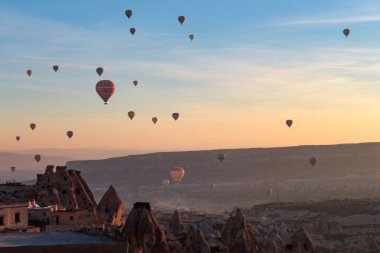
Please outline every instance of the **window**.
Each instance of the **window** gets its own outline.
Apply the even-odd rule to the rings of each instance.
[[[4,226],[4,218],[2,215],[0,218],[0,226]]]
[[[15,223],[20,223],[20,213],[15,213]]]
[[[70,221],[73,221],[73,216],[70,216]]]
[[[62,194],[66,195],[65,194],[68,192],[66,190],[62,190]]]
[[[28,213],[28,217],[31,218],[31,213]]]
[[[75,189],[75,193],[76,195],[80,195],[80,189]]]
[[[46,217],[47,213],[45,212],[43,212],[43,216]]]

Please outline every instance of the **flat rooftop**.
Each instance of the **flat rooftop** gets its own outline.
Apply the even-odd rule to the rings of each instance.
[[[82,244],[99,244],[103,243],[112,242],[112,240],[105,237],[89,235],[84,233],[76,232],[51,232],[29,233],[23,233],[6,233],[0,234],[0,247],[8,247],[45,245],[59,245]]]

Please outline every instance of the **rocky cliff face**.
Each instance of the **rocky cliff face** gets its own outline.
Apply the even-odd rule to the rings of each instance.
[[[169,249],[164,231],[161,228],[157,220],[152,212],[148,203],[135,203],[133,208],[128,217],[125,225],[122,231],[122,235],[128,240],[129,244],[129,252],[136,253],[170,253]]]
[[[178,209],[176,209],[173,214],[171,220],[169,224],[169,227],[173,233],[178,234],[183,232],[184,230],[184,228],[182,220],[179,215]]]
[[[124,216],[125,208],[123,202],[122,202],[112,184],[102,198],[97,207],[98,215],[99,218],[101,223],[106,223],[118,226],[120,226],[124,224]]]
[[[88,186],[81,176],[80,171],[72,170],[67,170],[66,167],[57,166],[55,173],[53,170],[55,166],[47,166],[45,173],[37,175],[36,190],[37,188],[37,196],[36,200],[38,204],[42,206],[57,205],[58,209],[69,210],[86,210],[91,213],[96,217],[96,203],[92,194]]]

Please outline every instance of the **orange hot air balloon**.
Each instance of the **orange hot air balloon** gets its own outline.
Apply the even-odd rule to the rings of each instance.
[[[378,180],[380,180],[380,171],[379,173],[377,173],[373,176]]]
[[[177,120],[179,117],[179,113],[173,113],[172,116],[174,120]]]
[[[291,125],[292,127],[293,121],[289,119],[290,120],[286,120],[286,124],[290,129]]]
[[[107,104],[107,102],[114,93],[116,88],[116,87],[113,81],[109,80],[100,80],[96,85],[96,91],[101,98],[102,98],[105,103],[103,104]]]
[[[130,28],[130,32],[133,36],[135,34],[136,30],[135,28]]]
[[[179,21],[181,25],[185,22],[185,17],[183,16],[179,16],[178,18],[178,22]]]
[[[127,19],[130,19],[133,13],[132,14],[132,10],[129,9],[125,11],[125,15],[129,18]]]
[[[53,68],[54,71],[57,72],[59,68],[58,65],[54,65]]]
[[[74,133],[72,132],[74,131],[67,131],[67,135],[69,139],[70,138],[71,139],[72,138]]]
[[[17,167],[12,166],[11,169],[12,173],[14,173],[16,168]]]
[[[26,72],[29,77],[31,76],[32,72],[32,70],[28,69]]]
[[[185,170],[181,167],[174,167],[170,170],[170,174],[173,180],[178,184],[183,178],[185,174]]]
[[[158,120],[158,118],[157,117],[153,117],[152,120],[153,123],[156,124]]]
[[[101,76],[103,72],[103,68],[102,67],[98,67],[97,69],[96,67],[96,73],[100,76]]]
[[[20,141],[21,137],[20,139],[20,136],[16,136],[16,140],[19,141]]]
[[[33,131],[36,127],[36,124],[35,123],[31,123],[30,126],[30,127]]]
[[[134,118],[135,114],[135,112],[131,111],[130,112],[129,110],[128,115],[131,120]]]
[[[136,80],[134,80],[133,83],[135,87],[138,85],[138,81]]]

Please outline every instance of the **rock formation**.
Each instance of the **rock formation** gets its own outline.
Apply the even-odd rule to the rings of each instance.
[[[210,247],[204,237],[202,232],[198,229],[193,226],[192,226],[187,236],[186,237],[182,253],[210,253]]]
[[[124,214],[125,208],[123,203],[120,199],[116,191],[112,185],[111,185],[107,191],[102,198],[97,207],[97,211],[99,219],[101,223],[106,223],[118,226],[120,226],[124,224]]]
[[[291,237],[290,242],[286,243],[285,247],[287,251],[285,252],[298,253],[316,253],[315,248],[308,234],[305,229],[301,228]]]
[[[241,209],[237,209],[236,215],[229,218],[223,230],[222,234],[222,238],[226,245],[228,249],[228,253],[255,253],[262,252],[258,244],[250,232],[249,227],[242,214],[240,210]]]
[[[137,202],[134,206],[129,215],[127,219],[124,227],[122,231],[122,235],[128,240],[129,244],[129,252],[134,253],[169,253],[169,248],[167,243],[165,234],[154,215],[151,211],[149,203],[145,203]]]
[[[179,215],[178,209],[176,209],[173,214],[171,220],[169,224],[169,227],[173,233],[177,233],[178,234],[184,231],[184,228],[182,220]]]

